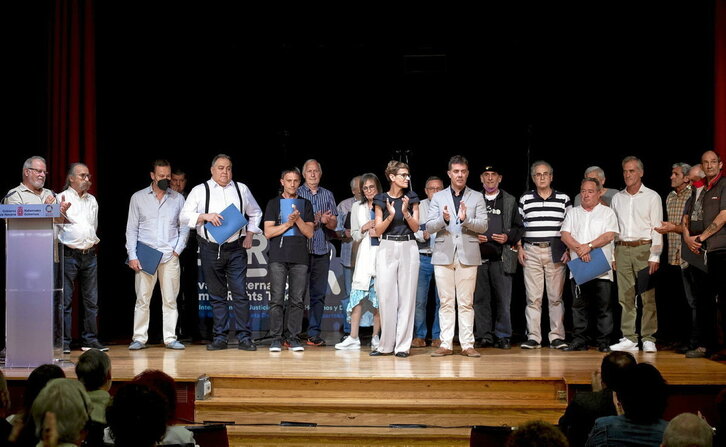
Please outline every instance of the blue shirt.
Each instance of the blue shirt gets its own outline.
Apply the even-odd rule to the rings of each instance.
[[[169,188],[165,193],[161,200],[157,200],[154,190],[149,186],[133,194],[130,202],[126,233],[126,247],[129,260],[137,260],[136,252],[137,242],[141,242],[163,253],[161,263],[169,261],[175,252],[180,255],[186,245],[189,232],[189,227],[180,225],[179,216],[185,201],[183,196]]]
[[[624,415],[618,416],[610,416],[602,417],[597,419],[588,439],[585,447],[607,447],[630,446],[648,446],[659,447],[662,441],[663,435],[668,423],[664,420],[660,419],[656,423],[650,424],[642,424],[636,423]]]
[[[298,188],[298,195],[302,198],[308,199],[313,204],[313,211],[316,216],[329,210],[333,215],[337,216],[336,203],[332,192],[322,187],[318,187],[317,192],[313,193],[306,183]],[[327,254],[330,250],[327,235],[322,224],[316,217],[316,222],[313,237],[308,241],[309,253],[319,255]]]

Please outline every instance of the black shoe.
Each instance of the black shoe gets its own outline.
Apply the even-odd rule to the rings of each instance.
[[[395,356],[401,358],[405,358],[409,356],[409,353],[407,352],[402,352],[404,351],[395,353]]]
[[[238,348],[239,350],[250,351],[256,351],[257,349],[256,345],[249,339],[245,339],[240,341],[239,340]]]
[[[369,356],[389,356],[393,354],[391,353],[384,353],[377,350],[375,350],[370,352]]]
[[[564,350],[568,346],[564,339],[556,339],[551,342],[550,343],[550,348]]]
[[[574,343],[561,349],[564,351],[572,352],[573,351],[587,351],[589,348],[587,344],[583,343]]]
[[[308,345],[315,346],[325,346],[326,344],[325,340],[319,336],[313,336],[308,338],[307,343]]]
[[[610,345],[607,343],[602,343],[604,344],[600,344],[598,348],[598,351],[603,353],[607,353],[611,352]]]
[[[474,348],[484,348],[493,346],[493,344],[491,340],[487,339],[477,339],[474,344]]]
[[[509,338],[500,338],[493,346],[499,349],[507,350],[511,349],[511,343]]]
[[[224,350],[228,348],[227,343],[225,340],[216,340],[212,343],[207,345],[206,348],[209,351]]]
[[[96,349],[100,351],[105,352],[109,350],[110,349],[95,340],[93,341],[88,343],[84,343],[82,346],[82,351],[87,351],[91,349]]]
[[[522,343],[521,343],[520,347],[523,349],[540,349],[541,345],[537,342],[533,340],[530,339],[526,341]]]

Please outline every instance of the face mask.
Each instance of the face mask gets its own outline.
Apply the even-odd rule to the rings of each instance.
[[[165,191],[169,188],[170,184],[170,181],[167,179],[162,179],[157,182],[157,187],[163,191]]]

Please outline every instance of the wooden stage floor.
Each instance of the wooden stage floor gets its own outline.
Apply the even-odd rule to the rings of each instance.
[[[232,346],[226,351],[207,352],[204,345],[189,345],[184,351],[173,351],[158,345],[139,351],[129,351],[126,345],[110,346],[114,381],[126,381],[146,369],[161,369],[179,381],[195,381],[202,373],[213,377],[358,378],[447,378],[494,379],[564,378],[569,386],[589,384],[592,371],[598,368],[603,355],[595,350],[583,352],[563,352],[547,348],[536,350],[523,350],[517,347],[507,351],[491,348],[481,349],[481,358],[469,358],[458,355],[436,358],[430,357],[433,347],[413,349],[409,358],[383,357],[369,357],[369,347],[359,351],[338,351],[331,347],[307,347],[303,353],[284,350],[280,353],[270,353],[266,346],[259,346],[256,352],[241,351]],[[726,385],[726,364],[703,359],[685,359],[683,355],[668,351],[662,351],[653,354],[635,353],[638,362],[650,362],[659,369],[670,385]],[[32,369],[18,368],[2,368],[8,379],[25,379]],[[73,363],[62,365],[68,377],[75,377]],[[74,351],[67,359],[74,363],[82,351]]]

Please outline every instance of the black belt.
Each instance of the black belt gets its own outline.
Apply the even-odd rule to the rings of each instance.
[[[207,240],[198,235],[197,236],[197,240],[200,246],[206,246],[214,250],[220,250],[218,249],[224,250],[241,249],[242,247],[240,238],[231,242],[227,242],[222,244],[218,244]]]
[[[542,248],[547,248],[551,246],[551,242],[524,242],[527,244],[535,246]]]
[[[395,235],[391,234],[385,235],[385,234],[381,236],[381,239],[384,239],[394,241],[406,241],[413,240],[415,239],[414,235],[410,234],[402,235]]]
[[[70,256],[72,255],[79,254],[84,255],[95,252],[95,246],[92,247],[87,249],[76,249],[68,246],[64,246],[64,254],[66,254]]]
[[[419,254],[423,256],[430,257],[432,256],[432,253],[419,252]]]

